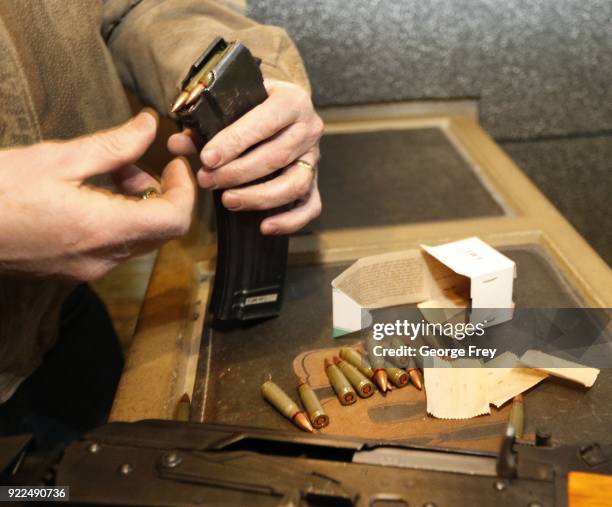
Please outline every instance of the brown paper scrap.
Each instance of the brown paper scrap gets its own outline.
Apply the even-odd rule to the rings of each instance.
[[[586,387],[591,387],[597,378],[600,370],[596,368],[582,366],[580,364],[553,356],[537,350],[527,350],[520,359],[522,365],[542,371],[554,376],[566,379],[583,385]],[[550,364],[545,368],[544,364]]]
[[[457,367],[439,358],[434,358],[433,367],[424,368],[425,388],[427,399],[427,412],[435,417],[443,419],[466,419],[490,413],[487,373],[486,369],[477,367]]]

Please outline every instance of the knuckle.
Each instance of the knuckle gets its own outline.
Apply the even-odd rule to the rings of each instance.
[[[323,135],[324,131],[324,123],[323,121],[318,114],[315,113],[315,117],[313,121],[312,132],[313,137],[317,140]]]
[[[270,134],[275,132],[281,123],[281,115],[280,111],[277,110],[268,112],[268,114],[262,115],[261,119],[259,123],[261,132],[270,133]]]
[[[295,89],[295,99],[297,104],[303,109],[312,109],[313,107],[311,98],[309,93],[305,90],[300,87],[296,86]]]
[[[277,169],[285,167],[290,164],[293,160],[293,153],[291,149],[287,147],[276,149],[271,159],[272,169]]]
[[[217,187],[222,188],[226,188],[230,186],[243,183],[242,178],[242,174],[248,174],[248,168],[237,162],[236,162],[216,171],[214,177],[214,181]]]
[[[306,195],[310,192],[312,179],[311,181],[310,173],[307,174],[298,178],[294,178],[292,184],[292,195],[294,199],[300,198]]]
[[[228,143],[231,147],[232,154],[238,155],[242,153],[246,149],[245,142],[245,136],[239,130],[234,128],[234,129],[228,129],[227,136]]]

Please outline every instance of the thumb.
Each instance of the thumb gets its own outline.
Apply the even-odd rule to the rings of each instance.
[[[143,109],[139,114],[120,126],[67,142],[64,146],[68,159],[65,165],[71,179],[82,180],[95,175],[110,172],[135,162],[144,154],[155,138],[157,127],[157,116],[151,109]]]

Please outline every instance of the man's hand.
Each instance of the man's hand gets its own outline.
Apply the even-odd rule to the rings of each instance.
[[[0,151],[0,272],[26,273],[45,276],[56,275],[75,280],[92,280],[105,274],[123,259],[156,248],[166,241],[184,234],[189,226],[195,194],[187,163],[175,158],[164,170],[160,186],[157,181],[134,165],[154,140],[156,131],[156,120],[151,113],[142,112],[127,123],[114,129],[64,142],[45,142],[27,147]],[[134,194],[155,186],[160,192],[160,197],[144,200],[93,188],[84,184],[85,178],[111,172],[119,189],[127,194]]]
[[[305,164],[298,164],[297,160],[303,160],[315,168],[319,158],[319,140],[323,132],[323,122],[315,112],[310,97],[302,88],[290,83],[270,80],[265,82],[269,98],[219,133],[205,145],[200,155],[203,166],[197,174],[198,184],[203,188],[220,189],[237,187],[282,169],[277,177],[264,183],[228,190],[223,193],[222,202],[230,210],[254,210],[271,209],[297,200],[296,206],[292,210],[265,219],[261,225],[262,234],[287,234],[300,229],[321,213],[321,201],[315,172]],[[195,154],[197,141],[193,132],[187,131],[169,137],[168,150],[177,155]]]

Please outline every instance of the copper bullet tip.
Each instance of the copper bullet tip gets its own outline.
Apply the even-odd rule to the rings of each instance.
[[[388,389],[388,377],[387,372],[383,369],[377,369],[374,374],[374,379],[379,388],[382,393],[385,393]]]
[[[184,106],[187,101],[190,94],[186,91],[182,91],[171,106],[171,112],[174,113],[176,112]]]
[[[521,393],[513,397],[513,402],[522,403],[524,402],[524,399],[522,393]]]
[[[423,385],[419,371],[415,368],[411,368],[407,370],[409,375],[412,383],[418,390],[422,390],[423,389]]]
[[[326,357],[324,360],[324,366],[326,370],[328,368],[332,365],[332,361],[328,358]]]
[[[296,380],[297,386],[298,388],[306,383],[302,376],[296,375]]]
[[[188,394],[186,393],[184,393],[181,397],[179,401],[179,403],[190,403],[190,398]]]
[[[333,356],[333,363],[337,365],[341,364],[344,361],[341,358],[337,356]]]
[[[313,432],[314,430],[308,418],[304,413],[305,412],[300,411],[294,415],[293,420],[298,427],[303,430],[309,432]]]
[[[202,92],[205,88],[205,86],[202,82],[198,82],[198,83],[191,91],[188,96],[186,100],[186,105],[190,105],[198,99]]]

